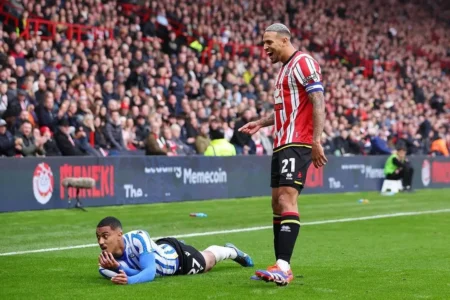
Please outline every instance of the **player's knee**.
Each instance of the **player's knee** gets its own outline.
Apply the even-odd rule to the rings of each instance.
[[[214,254],[210,250],[206,249],[205,250],[201,252],[205,260],[205,272],[207,272],[213,268],[215,266],[216,262],[216,258]]]
[[[278,197],[277,199],[272,201],[272,210],[274,214],[276,214],[280,215],[282,211],[282,207],[278,201]]]
[[[293,188],[287,188],[280,191],[278,198],[278,205],[280,206],[283,211],[290,210],[297,207],[297,202],[298,192]]]
[[[278,188],[273,188],[272,191],[272,209],[273,213],[277,214],[281,213],[280,211],[280,207],[278,201]]]

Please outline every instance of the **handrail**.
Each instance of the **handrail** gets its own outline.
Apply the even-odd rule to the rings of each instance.
[[[24,38],[28,39],[33,36],[32,31],[35,34],[45,28],[48,34],[49,35],[40,35],[41,40],[49,40],[54,39],[58,31],[66,33],[68,39],[74,39],[79,42],[89,39],[90,34],[94,38],[98,38],[113,39],[114,37],[113,29],[94,26],[89,26],[78,24],[72,24],[61,22],[48,21],[48,20],[32,18],[28,18],[26,21],[26,26],[23,35]]]
[[[1,2],[0,7],[0,15],[4,16],[5,18],[4,22],[7,23],[10,21],[14,22],[15,27],[17,28],[19,25],[19,19],[11,14],[4,10],[4,7],[8,6],[6,4],[6,3]]]
[[[97,39],[101,38],[106,39],[114,39],[114,29],[96,26],[90,26],[78,24],[73,24],[61,22],[56,22],[42,19],[28,18],[26,21],[26,25],[23,32],[21,33],[21,37],[28,39],[34,36],[43,29],[47,30],[46,35],[42,34],[39,36],[43,40],[53,40],[58,32],[64,32],[69,40],[75,40],[78,42],[86,41],[90,38]],[[155,38],[144,37],[143,41],[151,41]]]

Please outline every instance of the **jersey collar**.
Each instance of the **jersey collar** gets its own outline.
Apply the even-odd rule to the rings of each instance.
[[[290,57],[283,65],[283,67],[287,65],[296,54],[297,54],[298,50],[295,50],[295,51]]]

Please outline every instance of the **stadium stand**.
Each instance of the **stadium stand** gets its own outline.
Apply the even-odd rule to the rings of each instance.
[[[327,119],[322,141],[328,155],[366,155],[389,154],[400,139],[407,144],[408,154],[450,155],[450,32],[449,3],[445,1],[367,0],[338,2],[330,0],[302,1],[228,0],[196,1],[181,0],[155,1],[102,1],[98,0],[54,1],[1,1],[0,16],[3,22],[0,32],[0,119],[0,156],[71,155],[91,155],[98,156],[132,154],[163,155],[182,155],[203,154],[209,142],[207,125],[212,119],[221,120],[227,140],[245,149],[244,154],[271,154],[272,131],[269,127],[250,138],[235,132],[237,125],[271,112],[274,75],[278,66],[271,65],[261,48],[261,37],[264,29],[273,22],[283,22],[292,28],[296,48],[314,55],[323,70],[327,107]]]

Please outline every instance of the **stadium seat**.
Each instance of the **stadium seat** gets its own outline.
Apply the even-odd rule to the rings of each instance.
[[[391,193],[397,193],[403,189],[402,182],[401,180],[391,180],[385,179],[383,182],[382,188],[381,191],[382,194]]]

